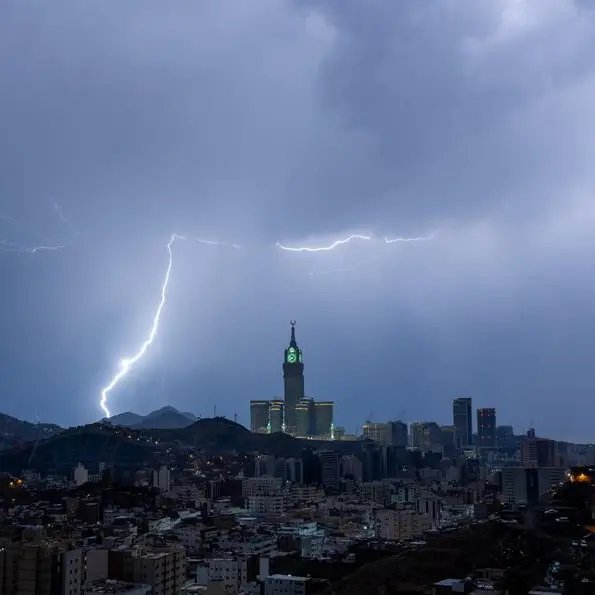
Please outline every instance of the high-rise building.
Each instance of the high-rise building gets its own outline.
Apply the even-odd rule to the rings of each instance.
[[[441,427],[442,435],[441,442],[443,446],[447,449],[451,449],[456,448],[456,429],[454,425],[442,425]]]
[[[362,427],[362,432],[363,438],[382,444],[387,445],[391,443],[392,435],[392,428],[388,423],[367,421]]]
[[[496,427],[496,431],[497,445],[500,447],[510,447],[514,446],[515,441],[514,430],[512,426],[506,425],[501,425]]]
[[[402,421],[398,420],[399,421],[393,421],[389,423],[391,427],[391,444],[394,446],[408,446],[408,427],[406,423]]]
[[[285,349],[283,366],[284,386],[285,424],[286,431],[290,433],[296,433],[296,406],[305,397],[304,392],[304,365],[302,359],[302,353],[297,344],[295,336],[295,321],[291,321],[291,336],[289,346]]]
[[[410,424],[410,430],[409,445],[425,452],[432,451],[441,451],[442,437],[442,431],[439,425],[434,422],[414,422]]]
[[[486,448],[492,448],[496,446],[496,408],[477,408],[477,432],[478,446]]]
[[[313,399],[305,398],[298,402],[295,408],[296,421],[295,432],[297,436],[303,437],[312,436],[314,429],[314,418],[315,412]]]
[[[268,433],[284,432],[286,423],[285,418],[285,409],[284,402],[280,400],[271,400],[269,406],[269,417],[267,427]]]
[[[456,428],[457,440],[457,444],[458,448],[466,448],[472,444],[472,398],[458,398],[453,400],[453,424]]]
[[[435,422],[424,422],[423,427],[423,448],[424,452],[434,451],[435,452],[441,452],[442,431],[439,425]]]
[[[318,456],[320,461],[321,471],[321,484],[326,487],[329,486],[337,487],[339,482],[340,473],[339,464],[339,454],[334,451],[323,450],[318,452]]]
[[[331,436],[333,426],[334,408],[334,403],[331,401],[318,401],[314,403],[314,426],[313,433],[318,436],[322,436],[327,437]]]
[[[549,439],[536,437],[533,433],[522,440],[521,445],[521,465],[526,468],[545,467],[556,467],[556,441]]]
[[[412,447],[421,449],[423,447],[424,435],[424,426],[423,422],[412,422],[409,427],[409,445]]]
[[[251,431],[254,433],[266,433],[268,427],[270,402],[267,400],[250,400],[250,413]]]

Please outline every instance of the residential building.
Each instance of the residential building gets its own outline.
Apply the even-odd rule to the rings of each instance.
[[[540,497],[548,491],[557,483],[565,479],[565,470],[558,468],[536,468],[509,467],[501,469],[501,492],[503,502],[519,506],[523,506],[534,505],[538,503]]]
[[[406,509],[404,510],[386,509],[381,509],[376,512],[376,534],[379,539],[390,541],[399,541],[421,536],[426,530],[431,528],[432,522],[429,515]]]
[[[153,472],[153,487],[164,493],[169,491],[171,484],[171,474],[169,468],[166,466],[161,466],[159,470]]]
[[[266,578],[264,584],[264,595],[308,595],[313,592],[314,579],[307,577],[302,577],[290,575],[273,574]]]
[[[553,440],[531,436],[526,436],[521,443],[521,463],[523,467],[533,468],[540,467],[552,467],[556,466],[556,442]]]

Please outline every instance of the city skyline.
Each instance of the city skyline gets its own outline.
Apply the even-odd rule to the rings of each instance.
[[[498,419],[521,432],[533,425],[540,435],[588,443],[594,438],[584,410],[591,403],[595,289],[591,279],[594,237],[591,107],[595,98],[594,20],[588,3],[565,0],[432,3],[421,12],[417,0],[349,4],[294,0],[254,0],[246,11],[219,2],[191,4],[174,11],[151,0],[139,6],[105,1],[85,8],[57,0],[47,12],[27,3],[2,3],[0,16],[0,75],[7,90],[0,99],[0,329],[0,411],[19,418],[75,425],[101,418],[100,393],[147,338],[160,296],[172,233],[223,244],[176,242],[168,298],[153,345],[110,395],[111,412],[149,411],[166,404],[208,416],[215,402],[221,413],[249,424],[245,402],[283,394],[278,368],[287,320],[298,319],[308,369],[307,396],[335,402],[338,422],[349,431],[369,419],[450,419],[453,398],[470,394],[476,408],[496,408]],[[326,248],[335,249],[297,252],[282,248]]]

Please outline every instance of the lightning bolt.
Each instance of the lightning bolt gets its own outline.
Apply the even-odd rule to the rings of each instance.
[[[337,240],[328,245],[316,247],[308,247],[304,246],[294,247],[284,245],[279,242],[276,243],[276,246],[283,250],[291,252],[307,252],[311,253],[320,252],[324,252],[333,250],[339,246],[352,242],[354,240],[362,240],[369,241],[373,239],[373,236],[353,234],[345,238]]]
[[[148,335],[137,351],[133,356],[122,358],[119,363],[120,369],[108,384],[101,391],[100,406],[107,418],[112,417],[107,406],[107,400],[110,393],[144,355],[154,341],[158,331],[161,316],[167,299],[167,295],[173,264],[173,246],[176,241],[183,241],[194,242],[209,245],[228,246],[237,249],[243,249],[239,245],[231,243],[191,238],[178,234],[173,233],[166,246],[168,254],[168,263],[161,289],[161,297],[154,315],[152,324]]]

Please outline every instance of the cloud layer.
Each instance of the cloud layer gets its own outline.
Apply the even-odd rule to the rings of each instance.
[[[0,396],[8,413],[30,417],[34,408],[64,424],[93,418],[98,392],[124,354],[134,351],[148,329],[167,260],[165,245],[172,232],[237,242],[248,248],[243,254],[188,243],[177,246],[169,301],[156,347],[118,395],[115,410],[148,408],[165,402],[208,415],[213,402],[247,422],[247,400],[280,393],[280,358],[289,319],[296,317],[312,396],[337,400],[338,421],[350,431],[367,416],[449,420],[451,398],[471,393],[478,406],[497,406],[501,423],[513,423],[520,432],[533,422],[538,433],[578,440],[592,439],[584,413],[594,391],[591,369],[595,287],[592,281],[595,213],[592,158],[595,141],[595,15],[588,2],[565,0],[495,0],[486,4],[458,0],[280,1],[181,3],[175,8],[153,0],[84,4],[59,0],[47,4],[4,3],[0,8],[0,211],[27,225],[0,221],[1,238],[33,246],[39,236],[60,241],[72,236],[51,208],[55,200],[77,227],[75,244],[62,252],[31,256],[0,252],[3,344],[0,355]],[[325,255],[286,254],[274,249],[274,242],[332,241],[353,232],[418,236],[439,230],[434,242],[351,245]]]

